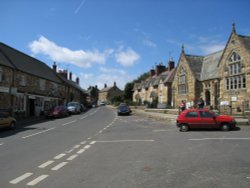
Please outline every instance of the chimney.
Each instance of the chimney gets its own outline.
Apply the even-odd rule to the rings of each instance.
[[[163,72],[167,69],[166,68],[163,64],[162,66],[162,63],[158,65],[156,65],[156,75],[157,77]]]
[[[150,77],[152,78],[155,74],[155,70],[153,69],[151,69],[150,72]]]
[[[54,62],[53,67],[53,71],[56,72],[57,72],[57,67],[56,62]]]
[[[72,72],[70,72],[69,75],[69,80],[72,80]]]
[[[113,86],[116,87],[116,83],[115,81]]]
[[[79,85],[79,77],[77,77],[76,80],[77,85]]]
[[[171,59],[168,63],[168,70],[170,71],[175,68],[175,64],[174,66],[175,62],[172,60]]]
[[[104,87],[105,88],[107,88],[107,84],[105,82]]]
[[[67,79],[67,73],[68,75],[67,70],[59,70],[59,75],[60,75],[66,79]]]

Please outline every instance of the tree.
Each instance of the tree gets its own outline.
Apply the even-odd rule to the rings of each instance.
[[[134,83],[130,82],[131,83],[127,83],[125,86],[124,93],[124,100],[131,101],[132,101],[133,95],[133,91]]]

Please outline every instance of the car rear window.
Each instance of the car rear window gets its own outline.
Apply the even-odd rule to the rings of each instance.
[[[188,112],[186,115],[186,117],[191,118],[189,117],[195,118],[193,117],[198,117],[198,113],[195,111],[190,111],[192,112]]]

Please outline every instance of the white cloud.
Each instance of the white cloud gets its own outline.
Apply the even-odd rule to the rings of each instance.
[[[40,36],[39,39],[34,41],[29,44],[29,47],[34,54],[41,54],[46,55],[53,61],[65,63],[69,63],[75,65],[79,67],[86,68],[91,67],[93,63],[101,64],[105,64],[107,56],[108,56],[112,53],[113,53],[112,49],[108,49],[103,52],[105,53],[101,53],[97,50],[89,51],[80,50],[76,50],[74,51],[64,47],[62,47],[44,37],[45,36]]]
[[[201,46],[200,45],[200,49],[206,54],[210,54],[224,49],[225,47],[225,45],[221,44],[211,44],[213,45]]]
[[[115,57],[117,62],[122,65],[126,67],[133,66],[140,58],[139,54],[135,52],[135,51],[130,48],[128,48],[128,49],[124,51],[122,46],[121,48],[120,46],[120,48],[117,53],[116,51]]]

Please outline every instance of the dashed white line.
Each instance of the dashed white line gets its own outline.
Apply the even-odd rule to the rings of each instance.
[[[53,161],[48,161],[44,163],[37,167],[40,168],[44,168],[48,166],[53,163],[55,162]]]
[[[0,147],[1,146],[5,143],[0,143]]]
[[[90,137],[86,139],[88,139],[89,140],[93,138]]]
[[[83,145],[87,143],[87,141],[84,141],[79,144],[82,144]]]
[[[91,143],[90,141],[90,145],[92,145],[96,143],[96,141],[92,141]]]
[[[32,175],[34,174],[29,172],[27,173],[26,173],[22,175],[17,178],[10,181],[11,184],[16,184],[22,181]]]
[[[70,153],[74,151],[72,148],[71,150],[65,151],[66,153]]]
[[[86,145],[84,148],[85,150],[90,148],[91,146],[90,145]]]
[[[56,171],[58,170],[67,164],[69,162],[63,162],[59,164],[52,168],[51,170]]]
[[[62,124],[62,126],[65,126],[76,122],[76,120],[73,120],[73,121]]]
[[[72,160],[76,158],[77,157],[79,156],[77,154],[73,154],[75,155],[70,156],[67,160],[71,161]]]
[[[76,145],[72,148],[76,149],[80,147],[82,145]]]
[[[80,154],[84,152],[85,150],[86,149],[81,149],[76,153],[79,154]]]
[[[39,132],[26,136],[22,137],[24,139],[34,136],[40,134],[47,132],[51,130],[55,129],[55,127],[52,127],[52,128]]]
[[[79,119],[84,119],[88,117],[88,115],[86,116],[84,116]]]
[[[65,156],[67,154],[61,153],[63,154],[60,154],[54,157],[54,159],[59,159]]]
[[[42,175],[33,180],[28,183],[27,184],[27,185],[32,186],[36,185],[36,184],[45,179],[50,175]]]

